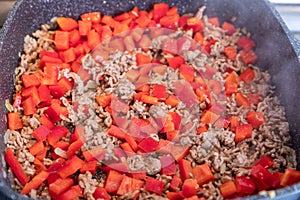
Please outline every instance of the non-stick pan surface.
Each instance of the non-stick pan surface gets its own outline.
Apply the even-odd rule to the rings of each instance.
[[[163,1],[179,8],[180,13],[195,13],[200,6],[207,5],[206,14],[209,16],[217,16],[222,20],[229,20],[233,17],[237,17],[236,25],[241,27],[245,26],[253,34],[252,37],[256,42],[256,51],[259,56],[258,65],[264,70],[268,70],[272,76],[272,81],[277,87],[276,92],[285,108],[290,127],[291,135],[293,139],[293,146],[296,151],[298,163],[297,169],[300,170],[300,106],[298,98],[300,95],[300,78],[299,49],[296,41],[286,27],[279,15],[269,2],[262,0],[167,0]],[[83,13],[93,11],[99,11],[104,14],[115,15],[131,9],[136,5],[141,9],[149,9],[156,2],[160,0],[132,0],[128,1],[110,0],[66,0],[62,1],[58,0],[20,0],[17,1],[8,18],[0,34],[0,103],[0,140],[1,160],[5,159],[3,154],[5,147],[3,141],[3,136],[6,129],[6,110],[4,105],[4,101],[12,97],[13,89],[14,69],[17,65],[19,60],[18,53],[22,50],[24,37],[40,27],[41,23],[47,23],[52,17],[59,16],[68,16],[76,18]],[[27,199],[12,190],[6,177],[6,167],[4,162],[0,162],[0,167],[3,173],[0,173],[0,191],[2,195],[0,199]],[[297,199],[300,193],[300,183],[293,186],[276,191],[278,198],[283,199]],[[259,199],[266,198],[266,195],[247,197],[247,199]]]

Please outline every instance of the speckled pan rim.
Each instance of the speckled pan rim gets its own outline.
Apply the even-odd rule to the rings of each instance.
[[[280,189],[268,192],[251,196],[239,199],[243,200],[271,199],[270,193],[271,194],[275,191],[276,196],[272,199],[290,199],[291,195],[299,196],[300,192],[300,183]],[[299,62],[300,60],[300,41],[295,38],[284,22],[282,18],[278,12],[272,4],[267,0],[263,0],[265,4],[267,4],[269,8],[272,12],[282,27],[297,55]],[[8,16],[0,32],[0,49],[1,51],[4,41],[4,39],[7,35],[10,27],[15,17],[18,13],[17,12],[20,6],[24,3],[26,3],[26,0],[17,0],[13,7],[9,12]],[[3,181],[0,181],[0,190],[6,199],[32,199],[20,194],[13,190],[10,186],[6,185]],[[0,159],[4,161],[4,158]]]

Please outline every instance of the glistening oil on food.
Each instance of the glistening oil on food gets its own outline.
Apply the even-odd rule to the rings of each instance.
[[[270,83],[270,74],[260,70],[256,63],[260,56],[255,53],[255,42],[245,28],[235,26],[234,19],[225,22],[215,17],[209,18],[204,14],[205,7],[201,7],[198,12],[179,15],[176,8],[163,3],[153,4],[152,10],[140,10],[136,7],[117,16],[108,16],[97,12],[83,13],[76,19],[59,16],[24,38],[24,50],[20,55],[20,61],[15,71],[15,89],[13,102],[6,101],[8,126],[5,136],[5,156],[12,188],[24,195],[39,199],[222,199],[243,197],[288,186],[300,181],[300,172],[295,170],[296,164],[295,152],[291,147],[291,140],[284,110],[274,92],[275,88]]]

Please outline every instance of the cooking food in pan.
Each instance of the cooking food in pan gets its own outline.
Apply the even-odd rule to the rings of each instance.
[[[96,12],[84,13],[77,19],[59,16],[24,38],[24,50],[20,56],[20,62],[15,71],[15,86],[14,101],[6,104],[8,111],[8,128],[5,134],[5,159],[11,172],[11,186],[22,194],[41,199],[150,199],[217,199],[242,197],[291,185],[300,181],[300,172],[295,170],[296,158],[292,145],[284,110],[274,93],[275,87],[270,84],[270,73],[260,70],[256,63],[260,56],[255,53],[255,42],[245,28],[234,26],[234,21],[222,21],[216,17],[210,18],[203,14],[205,8],[201,7],[196,14],[179,15],[176,8],[164,3],[156,3],[150,11],[140,10],[136,7],[129,11],[113,17]]]

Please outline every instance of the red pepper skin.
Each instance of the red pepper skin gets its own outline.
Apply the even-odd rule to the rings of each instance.
[[[237,176],[235,179],[235,183],[237,191],[237,193],[241,194],[250,195],[254,193],[256,189],[255,183],[251,177],[243,176]]]
[[[124,175],[121,174],[113,170],[110,170],[108,173],[105,183],[104,187],[107,192],[112,194],[116,194],[119,187],[120,186]]]
[[[247,138],[251,138],[252,134],[252,126],[249,124],[244,124],[236,127],[235,138],[235,143],[240,142]]]
[[[241,36],[241,38],[237,41],[237,45],[244,49],[245,51],[249,51],[250,50],[255,46],[255,42],[249,38],[245,36]]]
[[[179,191],[179,190],[181,187],[182,183],[182,179],[177,176],[173,176],[171,181],[170,184],[170,190],[173,191]]]
[[[49,174],[49,173],[45,171],[41,171],[40,173],[35,176],[27,183],[26,184],[23,188],[21,192],[21,194],[28,194],[33,188],[34,190],[38,189],[41,184],[48,178]]]
[[[105,189],[106,188],[101,187],[97,187],[94,193],[93,192],[93,197],[96,199],[110,200],[111,199],[110,196]]]
[[[165,101],[167,96],[166,86],[165,85],[157,84],[155,85],[153,85],[152,92],[152,96],[157,98],[162,101]]]
[[[82,167],[83,163],[83,161],[79,158],[77,156],[73,156],[73,157],[65,162],[58,170],[58,174],[59,174],[61,178],[65,178],[73,174]]]
[[[251,176],[255,178],[256,182],[256,184],[259,190],[262,189],[267,189],[271,186],[273,181],[273,177],[271,173],[266,169],[264,167],[260,165],[257,165],[253,167],[251,171]],[[259,188],[260,187],[262,188]]]
[[[7,117],[8,123],[8,128],[11,130],[15,130],[22,129],[23,127],[23,123],[19,115],[19,113],[15,112],[10,112],[12,113],[8,113]]]
[[[178,162],[178,166],[180,174],[181,179],[184,180],[190,178],[190,173],[191,175],[192,171],[191,161],[183,159],[179,161]]]
[[[197,181],[200,186],[213,180],[214,180],[214,175],[212,173],[210,168],[208,164],[203,164],[201,165],[197,165],[194,169],[193,167],[192,173],[195,179],[197,179]]]
[[[232,180],[229,180],[227,181],[219,187],[221,192],[222,196],[225,198],[229,197],[237,192],[237,190],[235,184]]]
[[[182,193],[184,196],[184,197],[188,198],[193,196],[196,195],[198,187],[199,187],[197,183],[197,180],[195,179],[187,179],[183,182],[182,189]]]
[[[79,197],[83,197],[83,195],[82,188],[78,185],[74,186],[73,186],[68,190],[59,196],[56,198],[60,200],[64,200],[77,199]]]
[[[74,183],[73,179],[69,178],[65,178],[65,179],[58,178],[56,181],[50,184],[49,185],[49,192],[52,197],[56,197],[61,194],[67,190],[72,186],[74,185]]]
[[[281,178],[280,185],[283,186],[287,186],[292,185],[300,181],[300,172],[296,170],[289,168],[287,168]]]
[[[151,177],[147,177],[146,182],[145,188],[147,191],[155,193],[159,195],[162,195],[164,184],[164,182],[163,182]]]
[[[152,137],[148,137],[144,139],[138,144],[138,148],[142,150],[147,153],[150,152],[152,152],[156,150],[159,144],[158,141],[154,140]]]
[[[117,194],[121,196],[126,195],[124,194],[132,193],[136,191],[138,191],[143,187],[144,183],[144,181],[132,178],[127,176],[123,176],[123,178],[119,187],[117,191]]]
[[[24,185],[29,181],[30,177],[26,175],[24,170],[23,170],[22,166],[18,161],[16,157],[15,157],[12,149],[8,148],[5,152],[5,159],[14,174],[22,185]]]
[[[258,165],[260,165],[265,168],[269,168],[269,167],[273,166],[274,162],[274,160],[270,157],[267,155],[266,155],[262,157],[253,164]]]

